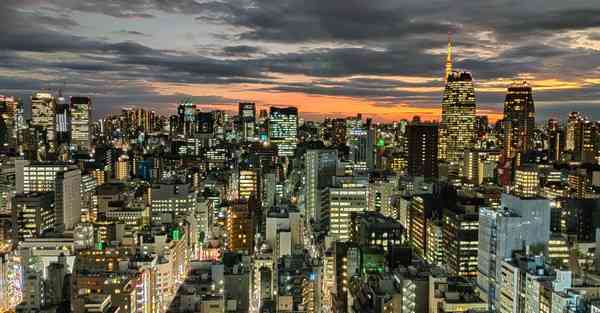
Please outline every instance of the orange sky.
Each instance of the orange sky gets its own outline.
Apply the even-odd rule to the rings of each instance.
[[[365,118],[370,117],[379,122],[391,122],[403,119],[409,119],[418,114],[422,120],[438,120],[442,107],[418,107],[405,103],[387,103],[383,105],[379,105],[367,99],[347,97],[308,94],[296,92],[277,92],[255,91],[259,87],[248,84],[224,87],[220,85],[189,85],[155,84],[152,86],[162,94],[172,94],[176,93],[198,95],[211,95],[216,94],[225,98],[255,102],[260,110],[272,106],[298,106],[301,117],[308,119],[331,117],[340,117],[353,116],[360,112]],[[221,109],[231,111],[237,111],[237,103],[214,103],[200,106],[206,109]],[[480,109],[477,114],[486,116],[493,122],[500,118],[503,113]]]

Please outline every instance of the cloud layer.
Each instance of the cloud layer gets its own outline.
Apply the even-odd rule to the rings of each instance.
[[[176,1],[154,0],[104,1],[82,0],[5,0],[0,3],[0,92],[26,97],[36,90],[65,88],[67,93],[91,95],[95,100],[95,116],[99,117],[126,105],[146,104],[166,113],[181,99],[191,96],[199,103],[232,104],[239,100],[256,101],[263,105],[295,105],[312,117],[339,112],[339,104],[347,103],[342,112],[364,112],[389,121],[415,113],[434,118],[439,110],[447,33],[451,31],[455,45],[455,67],[470,70],[476,79],[478,103],[482,113],[500,112],[505,88],[514,79],[527,79],[533,83],[539,121],[550,116],[561,118],[569,111],[580,110],[599,120],[600,72],[600,3],[585,1],[534,0],[525,3],[514,1],[481,1],[311,0],[186,0]]]

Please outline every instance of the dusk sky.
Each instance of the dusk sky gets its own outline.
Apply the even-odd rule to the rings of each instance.
[[[173,112],[178,102],[188,98],[208,109],[234,110],[240,101],[256,102],[260,106],[297,106],[304,119],[353,115],[360,112],[379,121],[392,121],[418,114],[425,119],[437,119],[440,112],[448,32],[454,33],[454,67],[472,72],[476,85],[478,113],[495,120],[501,112],[506,88],[513,79],[527,79],[533,86],[538,122],[551,117],[565,119],[568,112],[579,111],[594,119],[600,119],[600,1],[590,0],[469,1],[451,0],[257,0],[0,0],[0,94],[22,96],[27,102],[31,93],[43,89],[57,90],[65,85],[65,95],[89,95],[94,100],[94,117],[98,118],[127,106],[145,106],[163,113]]]

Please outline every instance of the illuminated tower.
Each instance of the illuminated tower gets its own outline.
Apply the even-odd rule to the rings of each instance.
[[[564,143],[564,134],[560,127],[559,122],[554,119],[549,119],[547,127],[548,153],[549,158],[553,161],[557,161],[561,159],[561,154],[564,148],[563,141]]]
[[[91,149],[90,126],[92,105],[90,97],[72,97],[70,101],[71,109],[71,143],[79,150],[89,151]]]
[[[277,145],[278,156],[293,156],[297,145],[298,114],[298,111],[296,107],[288,107],[286,108],[270,107],[269,134],[269,139],[271,143]]]
[[[508,89],[504,105],[504,149],[505,157],[510,158],[514,158],[520,153],[527,152],[533,145],[533,135],[535,127],[535,115],[534,103],[532,95],[532,89],[525,81],[513,83]]]
[[[583,118],[580,113],[576,112],[571,112],[569,115],[566,128],[565,151],[575,151],[575,144],[576,130],[578,126],[583,120]]]
[[[55,99],[53,95],[49,93],[35,93],[31,98],[32,115],[31,124],[33,127],[37,127],[46,131],[46,138],[48,143],[50,144],[54,143],[56,134],[55,129],[55,120],[56,116],[55,105]]]
[[[56,140],[58,144],[67,144],[70,140],[70,122],[71,118],[70,113],[70,107],[65,98],[59,91],[59,95],[56,101],[55,114]]]
[[[452,71],[448,76],[442,103],[442,129],[440,132],[440,145],[444,145],[440,150],[442,154],[440,158],[446,160],[451,163],[457,163],[464,156],[464,151],[472,148],[475,140],[475,135],[476,105],[474,87],[472,77],[470,72]]]
[[[446,82],[448,81],[448,77],[452,72],[452,48],[451,35],[449,32],[448,37],[447,57],[445,69],[445,74],[444,81]]]
[[[243,141],[251,140],[255,138],[256,112],[256,107],[255,103],[239,103],[239,110],[240,130],[241,136]]]

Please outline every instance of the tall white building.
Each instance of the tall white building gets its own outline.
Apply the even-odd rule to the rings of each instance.
[[[489,300],[490,304],[494,307],[499,297],[499,288],[498,283],[501,277],[503,260],[511,257],[512,252],[528,246],[547,243],[550,238],[550,218],[552,201],[545,199],[524,199],[503,193],[501,197],[501,209],[497,210],[485,208],[480,209],[479,225],[478,282],[479,287]]]

